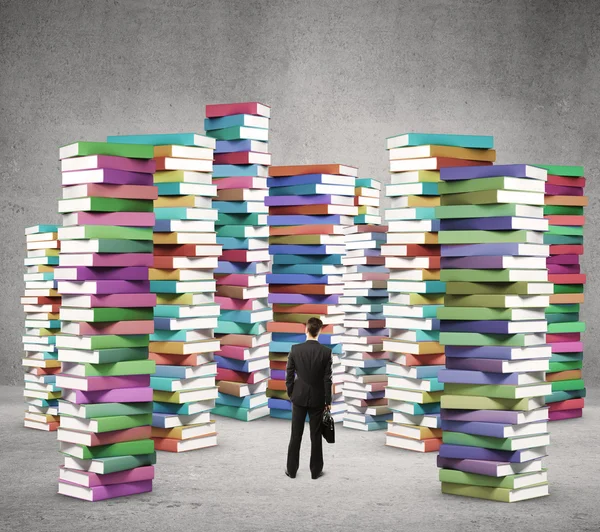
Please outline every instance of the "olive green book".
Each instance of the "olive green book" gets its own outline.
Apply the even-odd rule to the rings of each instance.
[[[547,170],[548,174],[553,175],[563,176],[570,177],[584,177],[584,166],[558,165],[549,165],[535,164],[534,166]]]
[[[455,295],[447,294],[445,297],[445,306],[449,307],[480,307],[484,308],[488,307],[495,308],[509,308],[515,306],[514,302],[511,306],[511,299],[516,297],[522,299],[518,307],[527,308],[540,308],[546,306],[543,304],[538,304],[541,297],[544,301],[548,301],[548,296],[521,296],[496,294],[474,295]],[[526,301],[532,301],[532,304],[527,304]]]
[[[441,206],[466,205],[483,205],[509,203],[519,203],[529,205],[536,205],[543,206],[544,202],[544,192],[530,192],[497,190],[487,190],[484,191],[442,195],[440,198]]]
[[[502,477],[496,477],[473,473],[464,472],[459,470],[445,469],[439,469],[439,480],[445,482],[478,486],[485,486],[497,488],[517,489],[542,483],[547,481],[547,469],[543,469],[539,471],[527,473],[515,474]]]
[[[449,431],[444,431],[442,437],[443,443],[450,444],[485,448],[506,451],[512,451],[525,449],[544,446],[549,444],[549,434],[545,433],[536,435],[506,438],[499,438],[487,436],[475,435]]]
[[[538,243],[540,232],[521,230],[499,231],[471,230],[456,230],[454,231],[442,231],[438,232],[438,240],[439,244],[468,244],[491,243]]]
[[[552,392],[550,383],[543,383],[527,385],[489,385],[467,384],[445,383],[444,392],[448,394],[455,395],[484,396],[492,398],[507,399],[518,399],[545,396]]]
[[[80,419],[72,416],[61,415],[61,425],[68,429],[89,431],[97,433],[111,432],[117,430],[122,430],[147,425],[151,425],[152,421],[152,413],[145,413],[136,415],[127,415],[107,416],[95,418],[87,418],[87,421],[81,424],[81,428],[70,423],[71,419],[75,424],[80,423]],[[90,428],[84,428],[84,424],[91,424]]]
[[[95,418],[100,418],[112,416],[132,416],[144,414],[152,414],[153,406],[153,402],[143,402],[139,403],[100,403],[73,405],[77,412],[77,417],[88,419]],[[70,407],[72,403],[67,403],[66,408]],[[59,404],[67,402],[59,400]]]
[[[266,396],[272,398],[276,398],[280,399],[289,400],[289,398],[286,391],[278,390],[267,389],[266,392]]]
[[[154,156],[154,147],[149,145],[137,144],[123,144],[104,142],[95,142],[79,141],[60,148],[59,153],[60,159],[93,155],[105,155],[132,158],[145,159],[152,159]]]
[[[444,306],[437,309],[437,318],[445,320],[496,320],[509,321],[514,319],[521,309],[501,308],[471,307],[458,307]]]
[[[440,281],[480,282],[510,282],[525,281],[542,282],[547,281],[547,276],[545,271],[529,270],[519,270],[505,269],[499,270],[485,269],[481,270],[477,269],[448,269],[440,271]]]
[[[502,282],[492,283],[456,282],[446,282],[446,294],[467,295],[483,294],[532,295],[552,294],[552,283],[542,282],[536,283],[524,282],[500,283]],[[566,293],[564,292],[558,292],[554,291],[554,293]],[[583,286],[581,285],[568,285],[571,286]]]
[[[125,361],[106,364],[82,364],[82,372],[77,374],[80,376],[120,376],[137,375],[154,374],[156,370],[156,363],[152,360],[134,360],[132,361]]]
[[[490,334],[467,332],[440,332],[439,343],[443,345],[470,346],[498,346],[521,347],[530,345],[528,339],[533,336],[521,333],[515,334]]]
[[[74,314],[74,319],[69,321],[83,321],[91,323],[100,322],[132,321],[135,320],[152,320],[154,316],[153,308],[100,308],[74,309],[81,313],[79,317]]]
[[[141,240],[153,240],[153,228],[137,227],[107,226],[81,225],[83,226],[64,228],[66,233],[68,233],[68,238],[63,238],[68,240],[87,239],[108,239]]]
[[[451,206],[453,205],[435,207],[435,215],[437,219],[475,218],[502,217],[541,217],[544,211],[542,207],[531,206],[515,204],[492,204],[490,205],[469,205]]]
[[[542,483],[537,485],[519,489],[498,488],[486,486],[479,486],[441,482],[441,491],[445,494],[456,495],[508,503],[531,499],[549,495],[548,483]]]
[[[153,212],[154,206],[152,200],[138,200],[115,198],[93,197],[59,200],[58,213],[64,213],[84,211],[101,212]]]
[[[488,178],[471,179],[452,181],[441,181],[437,188],[440,195],[445,194],[450,194],[474,192],[492,190],[507,190],[537,192],[544,192],[544,182],[535,180],[510,177],[492,177]]]
[[[545,403],[544,398],[540,397],[517,399],[511,399],[493,398],[484,396],[452,395],[445,391],[441,398],[441,407],[448,409],[481,410],[501,410],[520,411],[518,410],[529,411],[542,407]]]
[[[556,381],[551,382],[551,392],[564,391],[570,391],[585,390],[585,384],[583,379],[570,379],[572,380]]]
[[[71,444],[67,445],[61,445],[61,451],[66,454],[82,459],[89,459],[113,457],[118,457],[126,455],[140,455],[154,453],[154,441],[151,439],[140,440],[90,447],[92,446],[74,445]]]
[[[586,331],[586,324],[583,322],[576,322],[566,322],[552,323],[548,325],[548,333],[558,334],[559,333],[578,333]]]

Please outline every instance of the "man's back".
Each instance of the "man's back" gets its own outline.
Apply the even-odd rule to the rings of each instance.
[[[327,348],[315,340],[307,340],[306,342],[293,346],[288,357],[286,380],[286,385],[289,397],[295,405],[310,407],[321,407],[331,403],[332,363],[331,349]],[[293,379],[295,374],[297,378]]]

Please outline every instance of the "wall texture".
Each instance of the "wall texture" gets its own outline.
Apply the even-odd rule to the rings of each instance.
[[[500,162],[532,162],[586,165],[591,201],[587,218],[585,267],[590,277],[584,316],[588,323],[585,377],[590,385],[599,385],[600,300],[596,296],[600,280],[592,269],[600,254],[599,167],[600,3],[595,0],[328,0],[44,0],[0,0],[0,294],[0,384],[19,383],[23,316],[19,303],[22,287],[25,226],[60,221],[55,209],[60,192],[57,146],[80,140],[104,140],[107,134],[201,131],[205,103],[258,100],[272,106],[271,144],[274,164],[338,162],[360,166],[361,175],[388,181],[384,138],[409,131],[495,135]]]

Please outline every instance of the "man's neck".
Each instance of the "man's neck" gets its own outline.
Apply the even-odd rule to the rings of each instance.
[[[306,337],[306,341],[318,341],[318,335],[317,337],[313,337],[307,334]]]

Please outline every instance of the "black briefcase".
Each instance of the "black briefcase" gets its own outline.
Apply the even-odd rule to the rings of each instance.
[[[335,426],[334,421],[329,411],[325,410],[323,415],[321,427],[322,434],[327,443],[335,443]]]

